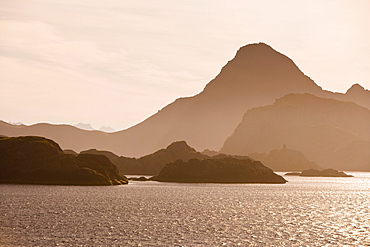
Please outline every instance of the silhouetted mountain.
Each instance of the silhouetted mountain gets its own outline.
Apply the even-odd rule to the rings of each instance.
[[[316,169],[320,168],[316,163],[309,160],[299,151],[291,149],[289,149],[284,146],[282,149],[275,149],[268,153],[252,153],[248,155],[252,158],[260,161],[266,166],[270,168],[274,171],[300,171],[312,168]]]
[[[122,174],[131,175],[157,175],[164,166],[168,163],[173,162],[177,160],[182,160],[186,161],[192,158],[198,158],[200,159],[209,158],[209,157],[198,152],[193,148],[188,145],[185,141],[178,141],[171,144],[165,149],[159,150],[152,154],[146,155],[140,158],[131,158],[120,156],[120,157],[108,151],[99,151],[94,149],[81,152],[81,153],[99,154],[107,156],[111,161],[112,163],[116,165]]]
[[[146,155],[138,159],[132,158],[126,158],[122,157],[118,158],[119,164],[117,162],[117,166],[120,171],[125,171],[125,174],[155,175],[157,175],[163,168],[167,164],[174,161],[179,160],[187,161],[190,159],[196,158],[203,159],[208,157],[198,152],[193,148],[188,145],[185,141],[179,141],[173,143],[166,148],[165,149],[161,149],[152,154]]]
[[[207,148],[217,150],[221,147],[224,140],[231,134],[246,111],[252,107],[270,104],[277,98],[291,92],[308,92],[318,94],[322,94],[322,89],[300,71],[291,59],[274,50],[266,44],[253,44],[242,47],[237,53],[234,59],[229,62],[221,71],[219,75],[209,83],[201,93],[195,96],[187,98],[180,98],[143,122],[127,130],[127,136],[136,133],[136,140],[145,140],[145,143],[140,143],[141,151],[150,152],[152,148],[158,149],[175,140],[185,140],[199,151]]]
[[[239,49],[235,57],[224,66],[221,71],[205,88],[201,93],[192,97],[178,99],[144,121],[128,129],[110,134],[97,131],[86,132],[63,125],[54,126],[45,124],[39,124],[31,126],[13,126],[0,123],[0,134],[11,136],[28,135],[38,135],[47,137],[57,141],[65,149],[72,149],[78,152],[93,148],[101,150],[108,150],[120,155],[138,157],[162,148],[177,140],[185,140],[198,150],[210,149],[219,150],[227,137],[231,135],[241,120],[244,113],[254,107],[272,104],[275,99],[290,93],[309,93],[319,96],[330,97],[347,101],[354,101],[370,108],[368,91],[360,89],[356,86],[345,94],[333,93],[325,91],[318,86],[308,77],[301,72],[292,60],[263,43],[247,45]],[[358,94],[365,95],[363,99],[357,102]]]
[[[83,151],[79,154],[91,154],[104,155],[109,158],[112,163],[116,165],[122,174],[133,175],[157,175],[163,168],[167,164],[179,160],[187,161],[190,159],[218,159],[229,158],[246,159],[253,160],[247,156],[233,155],[229,155],[221,153],[215,152],[212,157],[207,155],[203,153],[198,152],[193,148],[188,145],[185,141],[178,141],[169,145],[166,149],[162,149],[157,151],[152,154],[146,155],[140,158],[133,158],[118,156],[111,152],[107,151],[102,151],[94,149]]]
[[[365,88],[358,84],[355,84],[351,86],[343,96],[339,95],[337,95],[338,97],[336,98],[342,100],[347,101],[351,101],[356,103],[369,109],[370,109],[370,91],[365,89]]]
[[[41,137],[28,136],[24,137],[0,137],[0,183],[40,184],[75,185],[110,185],[127,184],[127,178],[119,174],[117,167],[112,164],[107,157],[101,155],[83,154],[78,155],[66,154],[62,151],[58,144],[51,140]]]
[[[232,136],[227,139],[220,152],[235,154],[246,154],[257,152],[268,152],[285,144],[291,148],[300,151],[309,159],[316,162],[323,167],[337,167],[337,164],[329,162],[329,158],[338,150],[355,141],[362,140],[370,140],[370,110],[350,102],[344,102],[332,99],[321,98],[308,94],[290,94],[275,101],[273,105],[255,108],[248,111],[244,116],[242,121],[236,129]],[[352,164],[348,164],[346,169],[350,168]]]
[[[219,159],[191,159],[187,161],[178,160],[173,163],[167,164],[156,177],[151,179],[154,180],[164,182],[198,183],[286,183],[286,180],[282,177],[276,174],[270,169],[263,165],[261,162],[248,159],[240,159],[229,157]]]

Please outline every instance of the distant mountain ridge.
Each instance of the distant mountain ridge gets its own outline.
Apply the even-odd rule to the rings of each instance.
[[[360,164],[348,164],[338,163],[338,151],[344,148],[360,141],[370,142],[370,110],[351,102],[338,101],[334,99],[322,98],[308,94],[290,94],[276,100],[274,104],[266,106],[254,108],[246,112],[241,122],[234,132],[225,142],[221,152],[235,154],[246,155],[256,152],[261,152],[266,153],[285,144],[291,148],[302,152],[309,159],[324,167],[330,167],[349,170],[353,167],[365,166],[367,161],[370,165],[370,160],[365,159],[370,156],[364,154],[364,152],[369,153],[370,150],[364,149],[359,153],[361,149],[357,148],[353,148],[353,152],[345,152],[348,156],[346,161],[356,161]],[[358,157],[364,157],[363,161]]]
[[[203,91],[192,97],[178,99],[144,121],[128,129],[112,133],[105,133],[98,131],[86,131],[64,125],[37,124],[30,126],[14,126],[0,122],[0,134],[8,136],[31,135],[43,136],[55,140],[65,149],[72,149],[78,152],[93,148],[103,150],[108,150],[120,155],[139,157],[165,147],[177,140],[185,140],[197,150],[211,149],[219,151],[227,137],[231,135],[242,119],[245,112],[252,108],[272,104],[274,100],[290,93],[308,93],[322,97],[333,98],[346,101],[352,101],[370,109],[370,91],[364,89],[360,86],[354,85],[346,94],[334,93],[325,91],[299,70],[292,60],[263,43],[245,45],[239,49],[235,57],[224,66],[219,74],[207,85]]]
[[[91,124],[79,123],[72,126],[75,127],[76,127],[83,130],[96,131],[98,130],[94,128],[93,128]],[[101,126],[98,131],[107,132],[105,133],[110,133],[115,132],[115,130],[109,126]]]
[[[267,153],[250,153],[249,156],[254,159],[262,162],[266,166],[270,168],[274,171],[300,171],[313,168],[316,169],[320,168],[316,163],[309,160],[300,152],[296,150],[290,149],[285,146],[281,149],[275,149]]]
[[[74,125],[73,126],[83,130],[96,130],[90,125],[92,124],[79,123]]]

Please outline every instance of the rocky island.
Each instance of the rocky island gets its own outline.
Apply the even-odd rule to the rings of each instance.
[[[42,137],[32,136],[26,136],[22,137],[0,137],[0,183],[33,184],[64,185],[119,185],[128,183],[127,178],[119,173],[117,167],[110,162],[108,158],[102,155],[84,154],[77,155],[64,153],[58,144],[51,140]]]
[[[265,166],[260,162],[249,159],[239,159],[232,157],[227,157],[219,159],[191,159],[187,161],[178,160],[172,163],[167,164],[158,175],[150,179],[153,180],[163,182],[197,183],[286,183],[287,181],[282,177],[276,174],[269,168]]]
[[[119,156],[111,152],[93,149],[83,151],[79,154],[97,154],[104,155],[114,164],[115,164],[121,173],[127,175],[158,175],[164,166],[168,163],[174,162],[180,159],[186,161],[190,159],[195,158],[202,159],[209,158],[209,156],[202,154],[198,152],[193,148],[188,145],[185,141],[177,141],[172,143],[165,148],[139,158],[131,158],[127,157]]]
[[[284,175],[291,176],[295,176],[314,177],[354,177],[351,175],[347,175],[346,173],[333,169],[318,170],[314,169],[307,169],[309,170],[305,170],[299,173],[294,172],[292,173],[287,173]]]

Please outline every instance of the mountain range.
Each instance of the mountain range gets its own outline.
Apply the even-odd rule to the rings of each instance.
[[[120,156],[108,151],[92,149],[80,152],[80,154],[103,155],[107,157],[112,163],[116,165],[121,174],[132,175],[158,175],[161,170],[168,164],[180,160],[187,163],[190,159],[205,160],[215,160],[229,158],[244,160],[250,160],[261,161],[266,166],[275,171],[301,171],[307,169],[316,169],[320,167],[317,164],[307,159],[301,152],[284,147],[281,149],[272,150],[269,154],[261,153],[253,153],[248,156],[234,155],[228,155],[217,152],[206,151],[201,153],[192,148],[184,141],[177,141],[165,148],[139,158],[132,158]],[[64,150],[65,153],[70,153],[72,152]],[[77,153],[71,153],[77,156]]]
[[[142,122],[128,129],[112,133],[106,133],[99,131],[87,131],[66,125],[37,124],[29,126],[16,126],[0,121],[0,134],[7,136],[32,135],[43,136],[57,141],[63,149],[72,149],[78,152],[92,148],[111,151],[119,155],[138,157],[154,152],[167,146],[174,141],[184,140],[197,150],[209,149],[214,150],[227,150],[231,153],[239,153],[239,151],[229,149],[228,145],[224,144],[225,140],[232,135],[237,127],[241,122],[245,113],[250,109],[273,104],[275,100],[293,92],[298,98],[307,93],[318,97],[353,102],[364,108],[370,109],[370,91],[357,84],[353,85],[345,94],[325,91],[299,69],[291,59],[263,43],[245,45],[239,49],[234,58],[227,63],[216,77],[207,84],[203,91],[193,97],[179,98]],[[331,128],[327,135],[344,134],[339,138],[346,138],[355,141],[360,139],[356,137],[356,133],[345,133],[337,128]],[[279,147],[271,144],[268,149],[258,150],[252,149],[247,152],[267,152],[280,147],[285,143],[279,143]],[[312,152],[307,154],[301,149],[296,149],[303,152],[310,159],[316,154]],[[303,133],[311,133],[315,128],[306,129]],[[315,157],[311,160],[325,159],[321,154],[320,158]],[[317,130],[326,126],[316,126]],[[348,146],[350,142],[345,142]]]
[[[98,129],[94,129],[91,125],[92,124],[79,123],[74,125],[73,126],[83,130],[86,130],[93,131]],[[99,129],[99,131],[110,133],[115,132],[115,130],[109,126],[101,126]]]

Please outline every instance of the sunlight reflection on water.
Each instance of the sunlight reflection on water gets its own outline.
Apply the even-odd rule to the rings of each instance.
[[[0,185],[0,246],[165,246],[323,246],[347,245],[352,246],[370,246],[370,213],[368,207],[370,203],[370,173],[351,173],[356,178],[316,178],[286,177],[289,182],[284,185],[258,184],[186,184],[147,182],[133,182],[126,186],[102,187]]]

